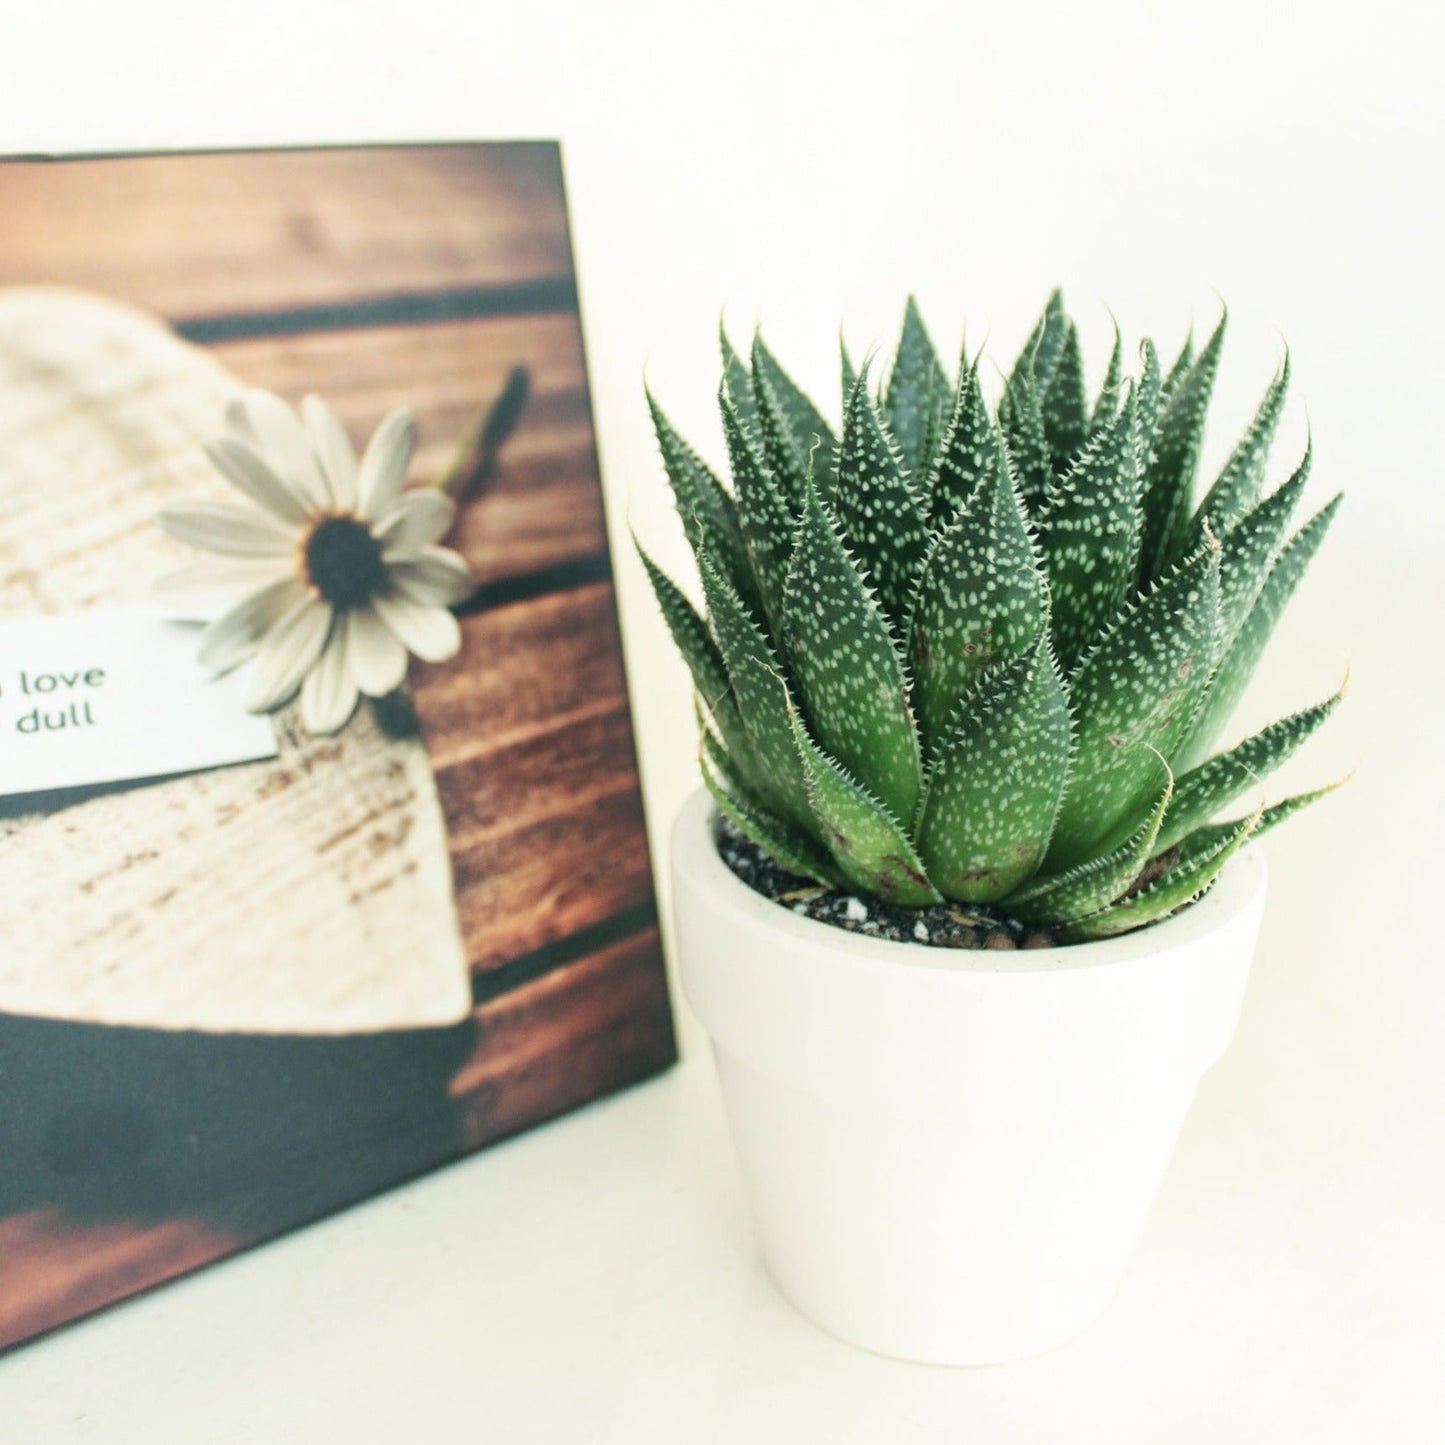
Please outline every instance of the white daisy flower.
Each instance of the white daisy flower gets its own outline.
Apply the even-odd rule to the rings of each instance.
[[[169,535],[218,556],[181,569],[157,582],[157,593],[172,605],[214,617],[201,636],[198,658],[217,674],[251,661],[246,707],[255,713],[275,710],[300,691],[302,723],[314,734],[334,734],[350,719],[362,694],[377,698],[397,690],[405,679],[409,651],[428,661],[444,661],[460,649],[460,628],[448,607],[469,597],[475,585],[463,557],[437,544],[450,528],[455,510],[452,500],[436,487],[402,490],[416,434],[411,412],[399,408],[382,420],[359,465],[343,425],[317,397],[305,397],[300,416],[271,393],[252,389],[226,408],[226,433],[205,445],[208,457],[246,502],[200,500],[166,506],[158,519]]]

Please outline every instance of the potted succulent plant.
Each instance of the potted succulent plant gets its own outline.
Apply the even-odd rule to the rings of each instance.
[[[992,407],[973,360],[951,384],[911,300],[891,371],[879,389],[845,357],[841,436],[756,339],[746,362],[723,337],[722,419],[733,484],[729,491],[651,403],[664,462],[700,573],[705,615],[644,555],[661,608],[697,685],[706,787],[684,808],[673,837],[674,895],[682,984],[713,1042],[727,1108],[772,1273],[803,1312],[842,1337],[891,1355],[958,1364],[1016,1359],[1070,1337],[1108,1304],[1147,1214],[1197,1083],[1232,1036],[1263,906],[1264,862],[1242,848],[1326,789],[1219,820],[1318,728],[1338,696],[1286,718],[1218,756],[1210,752],[1337,509],[1338,497],[1290,536],[1311,457],[1266,495],[1265,463],[1289,384],[1287,359],[1213,486],[1195,503],[1195,477],[1225,321],[1196,356],[1188,343],[1166,375],[1148,340],[1130,377],[1118,335],[1101,391],[1087,397],[1078,331],[1055,293]]]

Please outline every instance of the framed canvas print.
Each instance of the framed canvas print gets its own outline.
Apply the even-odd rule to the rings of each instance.
[[[0,1343],[0,1350],[249,1246],[667,1067],[674,1045],[616,623],[558,148],[545,142],[85,158],[0,163]]]

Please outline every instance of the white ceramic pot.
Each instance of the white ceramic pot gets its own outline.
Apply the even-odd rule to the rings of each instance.
[[[712,839],[709,797],[700,791],[683,807],[672,837],[674,906],[682,985],[712,1039],[721,1087],[769,1266],[781,1289],[806,1316],[843,1339],[884,1354],[934,1363],[981,1364],[1015,1360],[1063,1342],[1088,1325],[1110,1302],[1150,1209],[1201,1075],[1221,1056],[1235,1028],[1262,913],[1267,871],[1257,849],[1238,856],[1204,900],[1159,925],[1121,938],[1066,948],[1004,953],[941,949],[864,937],[801,917],[750,890],[721,862]]]

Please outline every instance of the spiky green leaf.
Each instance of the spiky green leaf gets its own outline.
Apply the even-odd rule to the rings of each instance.
[[[1076,325],[1069,321],[1057,365],[1041,399],[1042,419],[1054,476],[1061,476],[1069,470],[1087,440],[1089,412],[1081,348]]]
[[[688,542],[695,555],[705,533],[714,551],[722,558],[734,583],[746,592],[747,564],[734,500],[711,470],[677,432],[649,390],[646,396],[664,466]]]
[[[1024,500],[1031,510],[1045,498],[1053,486],[1054,474],[1043,418],[1041,397],[1038,385],[1032,374],[1026,372],[1009,383],[1000,408],[1000,416],[1011,462]]]
[[[909,710],[904,670],[889,622],[847,547],[838,523],[813,487],[807,491],[782,611],[790,657],[808,719],[820,745],[856,777],[866,779],[897,817],[911,818],[922,785],[918,740]]]
[[[1239,703],[1279,619],[1318,550],[1341,503],[1343,495],[1337,495],[1297,532],[1279,555],[1242,624],[1220,660],[1210,688],[1197,717],[1182,761],[1190,767],[1207,755]]]
[[[982,393],[976,364],[966,368],[961,378],[957,399],[940,448],[932,488],[932,524],[935,529],[947,526],[1000,463],[1000,440]]]
[[[887,901],[906,906],[923,906],[940,901],[940,895],[929,881],[906,830],[892,811],[812,740],[795,708],[790,715],[797,756],[806,778],[812,810],[824,840],[841,873],[853,884]]]
[[[723,366],[723,387],[740,421],[750,434],[759,436],[761,428],[752,376],[748,365],[736,351],[724,328],[719,324],[719,340]]]
[[[788,718],[791,702],[778,660],[760,624],[704,548],[698,560],[711,623],[745,730],[759,766],[754,781],[761,799],[773,811],[805,827],[812,816]]]
[[[1255,841],[1284,821],[1336,791],[1348,779],[1343,779],[1323,787],[1294,795],[1263,809],[1251,836],[1251,841]]]
[[[1136,392],[1140,446],[1139,462],[1141,477],[1146,476],[1152,464],[1162,403],[1162,386],[1158,353],[1153,341],[1147,338],[1140,345],[1141,373]]]
[[[697,693],[731,745],[736,746],[746,735],[720,650],[692,603],[647,554],[634,536],[634,544],[647,574],[666,624],[692,676]]]
[[[735,490],[740,528],[752,574],[756,578],[762,608],[775,638],[781,635],[781,599],[790,559],[792,534],[796,514],[766,461],[757,434],[747,429],[726,391],[719,393],[719,405]]]
[[[866,365],[849,398],[834,494],[837,511],[850,544],[876,590],[890,619],[902,619],[929,542],[927,519],[868,390]]]
[[[845,414],[854,389],[858,380],[858,372],[852,361],[845,342],[840,333],[839,342],[841,369],[841,402]]]
[[[1182,844],[1179,860],[1143,889],[1069,925],[1062,933],[1065,942],[1084,942],[1118,935],[1159,920],[1194,900],[1211,886],[1231,857],[1249,841],[1256,824],[1254,817],[1229,826],[1220,836],[1210,838],[1207,845],[1189,848]]]
[[[634,545],[647,574],[667,626],[692,675],[697,689],[711,712],[728,697],[729,685],[722,657],[704,622],[689,600],[643,549],[634,535]]]
[[[931,751],[946,729],[955,706],[985,668],[1023,655],[1042,635],[1047,619],[1047,591],[1039,560],[999,443],[995,438],[992,471],[949,526],[935,538],[922,572],[909,622],[908,648],[913,680],[913,703],[926,749]]]
[[[1058,826],[1046,865],[1053,872],[1076,866],[1138,810],[1155,786],[1158,754],[1170,764],[1187,733],[1214,664],[1219,614],[1219,565],[1217,549],[1202,551],[1124,613],[1082,662],[1068,684],[1077,719],[1077,753],[1065,791]]]
[[[1161,391],[1162,398],[1165,402],[1171,397],[1189,373],[1194,363],[1193,330],[1192,326],[1163,381]]]
[[[1040,392],[1048,387],[1063,350],[1069,321],[1064,309],[1061,290],[1055,289],[1049,296],[1044,310],[1025,343],[1010,375],[1011,382],[1027,374],[1033,377]]]
[[[1268,456],[1284,406],[1290,377],[1290,360],[1287,351],[1282,366],[1267,390],[1248,429],[1238,443],[1199,508],[1194,521],[1195,535],[1200,536],[1206,524],[1222,538],[1244,517],[1256,508],[1262,493]]]
[[[1193,493],[1206,416],[1218,369],[1227,320],[1225,312],[1202,352],[1183,377],[1166,385],[1164,405],[1155,441],[1153,460],[1146,475],[1143,504],[1142,575],[1146,580],[1157,577],[1176,561],[1187,537],[1189,522],[1193,514]]]
[[[1059,661],[1068,670],[1099,637],[1107,623],[1119,614],[1133,593],[1140,537],[1140,476],[1137,404],[1132,394],[1113,422],[1090,441],[1072,471],[1056,487],[1038,517],[1038,541],[1050,587],[1053,636]]]
[[[796,513],[802,509],[802,480],[811,472],[826,496],[831,491],[837,441],[832,430],[818,409],[776,360],[758,335],[754,339],[751,358],[755,397],[770,464],[781,481],[786,480],[786,491]]]
[[[828,854],[803,832],[772,813],[749,792],[742,771],[715,735],[704,725],[702,733],[705,760],[701,770],[704,781],[720,811],[748,838],[784,869],[830,887],[838,885],[844,880]],[[722,778],[722,786],[714,776],[714,771]]]
[[[1071,724],[1061,681],[1045,640],[1041,639],[1030,652],[984,675],[952,718],[919,808],[918,850],[933,883],[946,897],[965,902],[989,902],[1003,897],[1037,869],[1050,838],[1069,761]]]
[[[1181,776],[1158,847],[1161,851],[1172,846],[1191,831],[1203,825],[1283,764],[1319,727],[1334,710],[1343,696],[1343,687],[1334,696],[1271,724],[1226,753],[1220,754]]]
[[[1017,917],[1028,922],[1063,924],[1089,915],[1119,899],[1139,879],[1153,853],[1171,800],[1172,780],[1166,767],[1160,765],[1164,777],[1147,815],[1123,842],[1090,858],[1065,872],[1036,879],[1009,898],[1008,910]]]
[[[1104,379],[1090,415],[1089,432],[1091,439],[1111,423],[1116,415],[1122,394],[1123,342],[1119,327],[1115,322],[1114,333],[1114,342]]]
[[[951,397],[951,387],[922,321],[914,297],[908,297],[901,336],[885,395],[885,412],[907,474],[913,482],[915,492],[922,497],[930,459],[938,443]]]
[[[1290,523],[1310,473],[1313,452],[1307,450],[1299,466],[1290,478],[1224,536],[1221,552],[1221,612],[1223,645],[1227,649],[1245,623],[1286,540]]]

